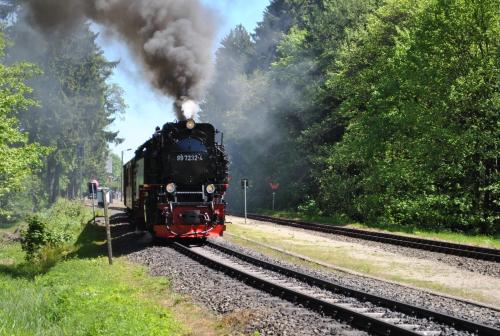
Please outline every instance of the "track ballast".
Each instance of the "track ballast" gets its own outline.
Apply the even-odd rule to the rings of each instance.
[[[499,335],[500,330],[495,328],[396,301],[342,286],[249,256],[209,241],[206,245],[214,251],[200,246],[191,247],[175,243],[173,248],[210,267],[221,271],[254,287],[337,319],[345,321],[355,328],[379,335],[452,335],[456,334]]]

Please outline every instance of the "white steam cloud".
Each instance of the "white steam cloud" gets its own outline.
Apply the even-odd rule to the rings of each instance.
[[[195,100],[187,99],[182,103],[181,108],[184,118],[189,119],[193,119],[200,109],[199,104],[194,101]]]

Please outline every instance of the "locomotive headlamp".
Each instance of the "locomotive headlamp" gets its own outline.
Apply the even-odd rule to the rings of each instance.
[[[166,190],[167,192],[172,194],[173,193],[176,191],[176,185],[173,183],[169,183],[168,185],[167,183]]]
[[[206,189],[207,193],[211,194],[215,192],[215,188],[216,189],[214,184],[210,184],[206,186]]]
[[[191,130],[192,129],[196,126],[195,121],[193,119],[189,119],[188,121],[187,119],[186,126],[187,128]]]

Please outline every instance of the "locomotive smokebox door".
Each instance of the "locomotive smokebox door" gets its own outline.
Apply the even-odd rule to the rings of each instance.
[[[182,219],[185,224],[200,224],[201,222],[200,215],[200,211],[190,211],[182,213]]]

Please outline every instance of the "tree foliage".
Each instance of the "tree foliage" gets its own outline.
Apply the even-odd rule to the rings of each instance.
[[[61,196],[71,198],[81,195],[88,180],[94,178],[106,181],[105,164],[109,154],[108,144],[122,142],[116,132],[110,131],[110,126],[116,117],[125,111],[122,88],[108,81],[117,62],[108,62],[96,42],[97,35],[91,31],[89,24],[82,23],[68,32],[40,33],[26,22],[23,2],[15,0],[0,0],[0,17],[3,31],[10,44],[5,45],[3,35],[0,42],[0,215],[19,215],[53,203]]]
[[[48,149],[36,143],[29,143],[26,131],[21,128],[18,119],[18,115],[37,103],[31,97],[32,90],[26,83],[27,79],[40,72],[33,64],[25,63],[19,63],[6,66],[3,61],[5,43],[4,36],[0,32],[0,217],[10,217],[13,211],[8,200],[9,196],[22,190],[25,185],[27,177],[34,173],[41,165],[42,156],[48,153]]]
[[[104,167],[108,154],[108,143],[120,142],[117,132],[109,132],[109,127],[116,117],[124,111],[125,106],[122,96],[122,89],[116,85],[106,82],[117,64],[106,60],[96,42],[97,35],[90,31],[88,24],[83,24],[63,35],[44,36],[34,30],[22,20],[23,6],[17,8],[20,19],[9,25],[7,31],[13,45],[8,49],[7,60],[13,62],[20,60],[27,60],[38,65],[43,71],[43,75],[35,77],[29,83],[34,89],[33,96],[39,102],[38,106],[33,106],[19,114],[20,125],[29,133],[29,141],[38,143],[55,148],[44,160],[44,165],[39,175],[39,182],[35,183],[33,196],[36,204],[53,203],[58,197],[63,196],[71,198],[81,194],[86,181],[93,177],[105,179]]]
[[[230,70],[225,66],[220,67],[204,108],[207,117],[213,118],[229,131],[226,137],[232,162],[232,175],[249,177],[255,182],[250,199],[252,208],[270,207],[268,180],[280,181],[283,189],[278,195],[280,207],[294,207],[314,204],[325,213],[347,215],[354,219],[424,227],[468,231],[494,232],[499,227],[499,142],[500,136],[498,87],[499,49],[498,1],[494,0],[392,0],[376,1],[344,0],[276,1],[271,2],[249,43],[249,34],[230,34],[227,38],[245,40],[223,45],[217,54],[217,65],[224,65],[231,59],[237,59],[241,66]],[[235,187],[228,197],[239,208],[239,192]]]
[[[319,174],[325,200],[332,202],[327,195],[338,195],[331,182],[342,179],[347,191],[357,191],[349,200],[356,207],[349,209],[351,215],[369,219],[401,224],[472,231],[492,232],[498,220],[498,155],[499,135],[497,70],[498,66],[498,46],[495,41],[499,31],[495,21],[497,1],[389,1],[368,18],[366,27],[355,32],[352,37],[350,48],[344,48],[340,60],[343,64],[339,71],[330,74],[330,86],[344,91],[344,99],[338,111],[350,118],[349,128],[342,141],[330,146],[325,162],[329,166],[325,174]]]

